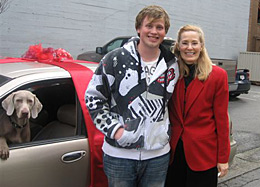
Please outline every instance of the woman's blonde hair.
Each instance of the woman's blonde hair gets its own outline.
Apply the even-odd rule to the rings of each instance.
[[[187,31],[194,31],[198,33],[199,35],[199,39],[202,46],[202,50],[201,51],[198,59],[196,63],[195,64],[195,75],[193,75],[199,79],[199,80],[204,81],[208,78],[209,75],[212,70],[212,62],[209,57],[207,51],[205,47],[205,39],[204,34],[201,28],[197,26],[193,25],[185,25],[179,29],[177,37],[177,40],[173,48],[173,53],[178,57],[180,73],[180,78],[185,77],[189,75],[189,69],[188,67],[182,58],[180,54],[179,48],[179,44],[181,39],[182,32],[183,33]]]

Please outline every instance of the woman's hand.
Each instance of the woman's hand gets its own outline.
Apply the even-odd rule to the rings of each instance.
[[[219,177],[223,177],[228,173],[228,169],[229,167],[228,163],[218,163],[217,166],[219,174],[220,173]]]

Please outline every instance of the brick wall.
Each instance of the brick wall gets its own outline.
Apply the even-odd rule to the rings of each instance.
[[[247,50],[253,52],[260,52],[260,23],[258,23],[258,14],[259,0],[251,0],[250,10],[249,25],[248,42]]]

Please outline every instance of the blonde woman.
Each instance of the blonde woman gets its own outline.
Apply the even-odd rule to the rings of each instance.
[[[228,170],[228,160],[230,151],[229,136],[228,105],[229,97],[227,75],[226,71],[217,66],[213,65],[206,51],[205,44],[204,34],[201,28],[193,25],[186,25],[179,29],[177,40],[173,50],[178,59],[180,70],[180,77],[173,94],[171,102],[169,102],[170,118],[172,125],[172,136],[171,143],[173,162],[169,168],[167,178],[167,186],[194,187],[217,187],[218,172],[221,178],[226,175]]]

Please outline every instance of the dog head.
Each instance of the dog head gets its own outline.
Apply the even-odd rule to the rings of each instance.
[[[30,117],[35,118],[37,117],[42,108],[42,105],[36,96],[29,91],[23,90],[19,90],[21,91],[14,92],[7,97],[2,103],[3,108],[5,109],[8,116],[11,116],[14,112],[15,111],[18,118],[27,118],[29,119]]]

